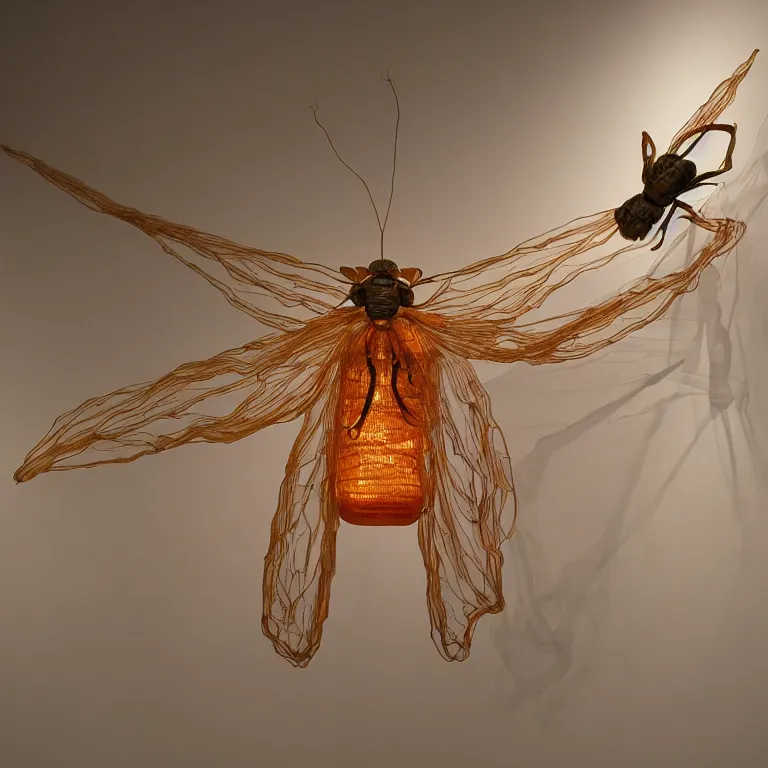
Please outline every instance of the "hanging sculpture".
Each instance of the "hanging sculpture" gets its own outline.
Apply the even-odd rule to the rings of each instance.
[[[662,316],[678,296],[693,289],[706,266],[731,250],[745,232],[745,223],[726,218],[705,218],[677,196],[730,169],[736,126],[713,122],[733,100],[758,51],[753,53],[676,134],[667,153],[656,159],[651,137],[643,133],[643,191],[618,208],[589,216],[521,244],[505,254],[425,279],[418,268],[402,269],[383,255],[383,239],[389,208],[383,222],[374,203],[381,236],[381,257],[368,267],[332,269],[284,254],[260,250],[128,208],[26,153],[2,146],[3,150],[88,207],[135,225],[219,290],[231,304],[277,332],[208,359],[181,365],[156,381],[130,386],[87,401],[59,418],[13,476],[21,483],[41,473],[130,461],[193,442],[231,443],[273,424],[303,417],[301,429],[289,456],[265,560],[262,627],[278,653],[298,667],[306,666],[320,645],[336,561],[335,542],[340,520],[359,525],[418,524],[418,538],[427,573],[427,602],[435,645],[446,661],[467,659],[477,619],[503,610],[501,544],[514,533],[517,508],[509,455],[486,393],[469,361],[555,363],[593,354]],[[643,244],[611,246],[618,232],[628,240],[643,240],[671,204],[668,218],[656,232],[660,244],[675,208],[682,207],[691,223],[710,235],[684,268],[660,276],[658,266],[610,298],[580,310],[522,323],[523,318],[560,288]],[[699,175],[687,154],[705,132],[716,130],[730,133],[730,144],[720,169]],[[219,403],[235,392],[243,401],[223,416],[196,412],[198,405]],[[176,248],[183,245],[208,263],[204,268]],[[434,288],[425,301],[415,304],[414,289]],[[683,143],[696,136],[692,145],[679,155]]]

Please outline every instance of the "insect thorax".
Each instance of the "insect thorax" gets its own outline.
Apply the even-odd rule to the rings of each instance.
[[[350,298],[355,305],[364,307],[368,316],[372,320],[390,320],[394,318],[401,306],[411,306],[413,302],[413,293],[408,286],[390,274],[379,272],[374,274],[368,279],[354,287],[350,293]]]
[[[695,163],[691,161],[674,154],[664,154],[657,159],[649,171],[643,193],[648,200],[663,208],[671,204],[685,189],[696,176],[697,171]]]
[[[401,298],[397,279],[387,275],[376,275],[362,285],[365,292],[365,307],[368,317],[373,320],[384,319],[393,319],[401,305]]]

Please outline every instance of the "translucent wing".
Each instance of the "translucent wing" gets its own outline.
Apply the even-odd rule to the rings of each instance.
[[[757,49],[752,52],[751,56],[736,69],[731,77],[721,82],[714,90],[707,101],[701,106],[673,138],[667,151],[671,153],[676,153],[686,139],[707,124],[715,122],[719,116],[734,101],[738,87],[748,73],[759,51]]]
[[[354,268],[342,266],[339,271],[353,283],[360,283],[371,274],[367,268],[360,266]]]
[[[331,582],[335,571],[335,549],[339,518],[330,488],[329,457],[334,455],[331,442],[338,427],[338,402],[340,395],[340,369],[349,362],[349,352],[358,346],[362,336],[370,330],[366,320],[349,323],[338,346],[338,353],[327,360],[318,376],[316,386],[323,392],[304,417],[302,427],[291,452],[280,491],[278,508],[272,523],[270,545],[265,560],[262,629],[279,654],[298,667],[306,667],[320,646],[323,624],[328,614]]]
[[[318,399],[324,397],[324,369],[335,355],[347,332],[366,321],[360,310],[344,308],[309,322],[297,331],[266,337],[202,361],[183,364],[155,381],[126,387],[100,397],[93,398],[58,418],[49,432],[32,450],[14,476],[17,482],[27,481],[42,472],[90,467],[111,463],[123,463],[193,442],[233,442],[275,423],[293,420],[308,411]],[[205,404],[206,413],[196,410]]]
[[[335,572],[336,541],[339,519],[328,489],[327,440],[332,433],[338,395],[338,379],[331,375],[331,367],[327,367],[322,376],[324,394],[305,415],[302,427],[291,452],[280,491],[278,507],[272,523],[269,549],[265,559],[262,628],[277,652],[295,666],[306,667],[319,647],[323,624],[328,615],[331,582]]]
[[[236,243],[230,240],[127,207],[118,203],[74,177],[55,169],[29,154],[0,145],[9,156],[21,162],[92,210],[112,216],[133,225],[158,242],[164,250],[203,277],[223,294],[228,302],[268,327],[284,330],[297,329],[307,320],[327,312],[345,301],[349,287],[338,272],[320,264],[307,263],[287,254],[266,251]],[[280,308],[292,308],[289,314]]]
[[[643,247],[636,244],[625,244],[621,250],[609,250],[599,257],[595,256],[597,249],[609,243],[618,232],[612,210],[588,216],[525,242],[505,254],[480,261],[454,272],[446,273],[421,280],[416,285],[434,284],[437,288],[428,299],[418,304],[418,308],[456,319],[475,316],[478,307],[482,307],[485,317],[511,318],[544,301],[547,288],[551,283],[565,284],[583,272],[606,265],[622,253]]]
[[[553,292],[571,283],[579,276],[629,257],[635,252],[647,250],[650,243],[628,243],[618,235],[618,230],[612,209],[581,218],[524,242],[509,252],[474,263],[457,271],[439,274],[419,281],[417,285],[434,285],[434,293],[418,307],[456,319],[482,316],[491,319],[511,321],[534,309],[538,309]],[[673,139],[670,151],[697,129],[716,119],[735,97],[738,86],[745,77],[757,54],[756,50],[730,77],[722,82]],[[729,220],[714,220],[707,222],[700,215],[695,222],[712,233],[721,228],[730,235],[735,223]]]
[[[461,661],[468,657],[475,624],[485,613],[498,613],[503,609],[501,544],[514,532],[516,503],[509,457],[503,436],[491,413],[490,400],[471,365],[444,345],[442,337],[427,325],[421,323],[419,312],[404,311],[418,333],[424,349],[429,387],[425,388],[425,411],[427,415],[428,444],[426,473],[428,489],[426,507],[419,521],[418,537],[427,573],[427,600],[434,642],[444,659]]]
[[[577,264],[561,270],[559,278],[548,281],[535,280],[519,288],[522,297],[509,296],[507,301],[516,303],[515,311],[506,316],[503,303],[475,304],[456,318],[442,313],[421,312],[420,319],[438,331],[442,342],[452,350],[469,359],[508,363],[523,361],[533,364],[558,362],[589,356],[663,316],[678,296],[695,288],[701,275],[714,259],[730,252],[745,232],[746,224],[727,218],[705,218],[696,215],[696,226],[690,227],[673,242],[651,267],[612,295],[572,310],[549,315],[538,310],[547,298],[561,299],[554,294],[590,268]],[[563,291],[562,304],[568,304],[567,292]]]

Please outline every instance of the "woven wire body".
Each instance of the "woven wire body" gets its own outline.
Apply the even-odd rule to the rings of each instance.
[[[415,522],[423,511],[425,498],[424,477],[424,451],[426,447],[423,422],[424,414],[423,352],[407,321],[395,318],[384,331],[371,324],[345,356],[340,371],[341,383],[335,431],[329,437],[329,450],[333,452],[331,485],[338,514],[345,522],[363,525],[406,525]],[[370,381],[366,350],[375,368],[375,388],[370,410],[357,436],[345,426],[353,424],[363,409]],[[403,349],[407,348],[410,365],[396,364]],[[411,416],[407,420],[397,399],[398,394]]]

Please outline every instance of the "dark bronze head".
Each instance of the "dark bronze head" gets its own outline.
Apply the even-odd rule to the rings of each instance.
[[[399,273],[399,269],[396,263],[387,259],[378,259],[370,263],[368,270],[375,276],[377,275],[388,274],[394,277]]]

